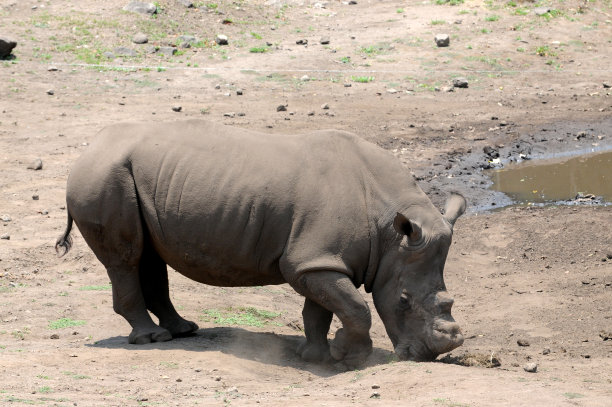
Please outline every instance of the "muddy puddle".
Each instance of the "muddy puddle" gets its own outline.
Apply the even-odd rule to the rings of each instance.
[[[546,203],[566,201],[586,201],[590,200],[595,203],[612,202],[612,151],[596,153],[568,158],[549,160],[538,160],[506,165],[503,169],[487,171],[493,183],[491,189],[502,192],[518,203]]]

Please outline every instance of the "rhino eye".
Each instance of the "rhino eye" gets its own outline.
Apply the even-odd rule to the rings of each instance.
[[[409,309],[410,307],[410,298],[406,291],[407,290],[403,290],[401,295],[400,296],[400,303],[401,307],[405,309]]]

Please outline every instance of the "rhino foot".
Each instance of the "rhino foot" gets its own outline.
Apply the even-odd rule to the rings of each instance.
[[[331,341],[330,351],[331,355],[336,361],[340,361],[350,369],[355,369],[360,367],[365,362],[367,358],[372,352],[372,342],[368,335],[366,338],[361,337],[351,336],[344,328],[340,328],[336,333],[335,338]]]
[[[199,329],[199,326],[195,322],[189,321],[179,317],[171,321],[160,321],[160,326],[170,332],[173,337],[178,337],[185,336],[191,334]]]
[[[331,356],[329,346],[326,340],[325,343],[315,343],[309,342],[306,340],[298,346],[297,352],[304,361],[309,362],[327,362],[331,360]]]
[[[130,344],[145,344],[153,342],[163,342],[168,341],[172,339],[172,335],[169,331],[165,329],[160,327],[156,327],[156,329],[133,329],[129,336],[128,340]]]

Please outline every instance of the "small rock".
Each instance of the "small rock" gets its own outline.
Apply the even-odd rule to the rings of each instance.
[[[191,35],[183,35],[178,37],[178,39],[183,43],[185,43],[192,44],[196,42],[196,37]]]
[[[180,4],[187,8],[193,8],[194,6],[192,1],[188,0],[177,0],[179,4]]]
[[[452,85],[457,88],[468,88],[468,80],[465,78],[461,77],[457,77],[452,80]]]
[[[344,83],[344,87],[352,87],[352,84],[350,83]]]
[[[548,348],[544,348],[542,352],[543,355],[547,355],[551,353],[551,350]]]
[[[445,34],[437,34],[434,39],[438,47],[448,47],[450,43],[450,39],[449,35]]]
[[[130,3],[126,5],[122,10],[132,12],[143,14],[147,14],[152,15],[157,13],[157,8],[155,4],[135,1],[131,1]]]
[[[308,75],[305,75],[301,77],[300,80],[304,82],[309,81],[310,79]]]
[[[32,199],[35,200],[39,200],[39,196],[38,194],[34,194],[33,196],[32,194]]]
[[[233,112],[228,112],[223,114],[224,117],[228,117],[232,118],[235,117],[235,113]]]
[[[483,148],[483,152],[487,155],[492,158],[498,158],[499,156],[499,152],[494,148],[490,146],[486,146]]]
[[[277,112],[286,111],[287,109],[287,105],[278,105],[276,109]]]
[[[42,215],[48,215],[49,213],[49,211],[47,210],[42,210],[37,213],[40,213]]]
[[[600,338],[604,341],[612,340],[612,331],[608,332],[602,330],[599,334]]]
[[[177,382],[182,382],[182,379],[181,378],[177,378],[176,381]]]
[[[550,8],[546,7],[538,7],[534,9],[534,13],[538,16],[541,16],[546,14],[550,12],[551,10]]]
[[[136,44],[144,44],[148,42],[148,38],[146,34],[142,33],[138,33],[134,35],[132,39],[132,42]]]
[[[527,363],[523,368],[526,372],[532,373],[536,373],[537,371],[538,366],[536,363],[532,362],[531,363]]]
[[[399,93],[397,92],[399,91],[393,88],[389,88],[388,90],[387,88],[387,92],[391,94]]]
[[[225,35],[220,34],[218,35],[217,35],[215,40],[218,45],[228,45],[228,37]]]
[[[321,37],[320,42],[320,44],[325,45],[329,44],[330,42],[330,38],[328,37]]]
[[[0,59],[3,59],[9,57],[13,49],[17,46],[17,42],[13,40],[4,37],[0,37]]]
[[[178,106],[173,106],[172,109],[172,111],[177,112],[181,112],[182,110],[182,106],[180,106],[176,105]]]
[[[243,96],[243,90],[241,89],[237,89],[236,92],[236,94],[241,96],[242,94]]]
[[[439,89],[441,90],[439,91],[444,92],[454,92],[454,87],[452,86],[445,86]]]
[[[603,82],[603,84],[602,84],[604,88],[610,88],[612,87],[612,83],[607,82]]]
[[[55,333],[51,335],[50,334],[50,339],[59,339],[59,335]]]
[[[314,116],[315,114],[315,112],[314,111],[310,111],[306,114],[309,116]]]
[[[246,113],[244,112],[239,112],[238,111],[237,116],[242,117],[246,116]]]
[[[58,71],[58,68],[55,66],[50,66],[46,69],[50,72],[54,72]]]
[[[202,372],[202,368],[195,368],[194,371],[200,373],[198,372]]]
[[[167,56],[172,56],[176,54],[177,50],[175,47],[167,46],[161,46],[157,51],[157,53]]]
[[[296,40],[296,44],[299,45],[306,45],[308,44],[308,40],[306,39],[298,39],[300,40]]]
[[[517,344],[520,346],[525,347],[531,346],[530,345],[529,341],[523,338],[521,338],[517,340]]]
[[[38,170],[42,170],[43,166],[42,160],[38,158],[39,159],[34,160],[32,163],[27,166],[27,169]]]
[[[326,110],[328,110],[330,108],[328,104],[326,103],[325,103],[321,105],[321,109]]]
[[[10,240],[10,235],[8,234],[2,234],[0,237],[0,239],[5,240]]]
[[[356,5],[357,3],[357,1],[355,0],[350,0],[348,3],[348,5]]]
[[[103,56],[108,59],[112,59],[111,60],[115,58],[115,55],[111,52],[108,51],[103,53]]]
[[[371,398],[377,399],[381,397],[379,392],[373,392],[370,397]]]
[[[379,389],[380,387],[380,385],[376,384],[374,384],[370,387],[373,389]]]
[[[49,95],[54,95],[54,90],[52,89],[50,89],[45,92]]]
[[[220,381],[223,379],[219,376],[217,376],[213,379],[216,381]]]
[[[138,54],[133,50],[129,48],[125,47],[118,47],[113,50],[114,55],[124,57],[136,57]]]
[[[10,215],[6,214],[5,214],[1,216],[0,215],[0,220],[2,220],[4,222],[8,222],[12,221],[12,219]]]

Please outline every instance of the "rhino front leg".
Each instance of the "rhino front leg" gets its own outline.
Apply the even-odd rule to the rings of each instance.
[[[146,344],[144,343],[167,341],[173,338],[169,331],[155,324],[147,311],[139,280],[138,270],[133,268],[117,267],[108,267],[107,270],[112,283],[113,301],[113,307],[116,312],[124,317],[132,327],[132,331],[129,336],[129,343],[136,344]]]
[[[292,286],[301,294],[323,308],[337,315],[344,327],[337,331],[330,348],[331,355],[335,360],[342,361],[348,368],[353,369],[363,364],[368,356],[372,351],[372,342],[369,335],[371,324],[371,314],[369,308],[349,278],[342,273],[327,271],[310,271],[302,275]],[[305,319],[304,324],[307,330],[307,323]],[[322,334],[319,329],[318,335]]]
[[[332,312],[324,308],[314,301],[306,297],[302,314],[306,339],[298,348],[297,352],[301,356],[303,360],[310,362],[318,362],[329,361],[331,357],[327,337],[333,316]]]
[[[139,279],[146,306],[159,320],[159,325],[169,331],[173,337],[177,337],[187,335],[194,332],[199,328],[197,324],[181,317],[174,307],[170,299],[167,266],[166,264],[152,248],[148,247],[145,250],[141,258],[139,268]]]

